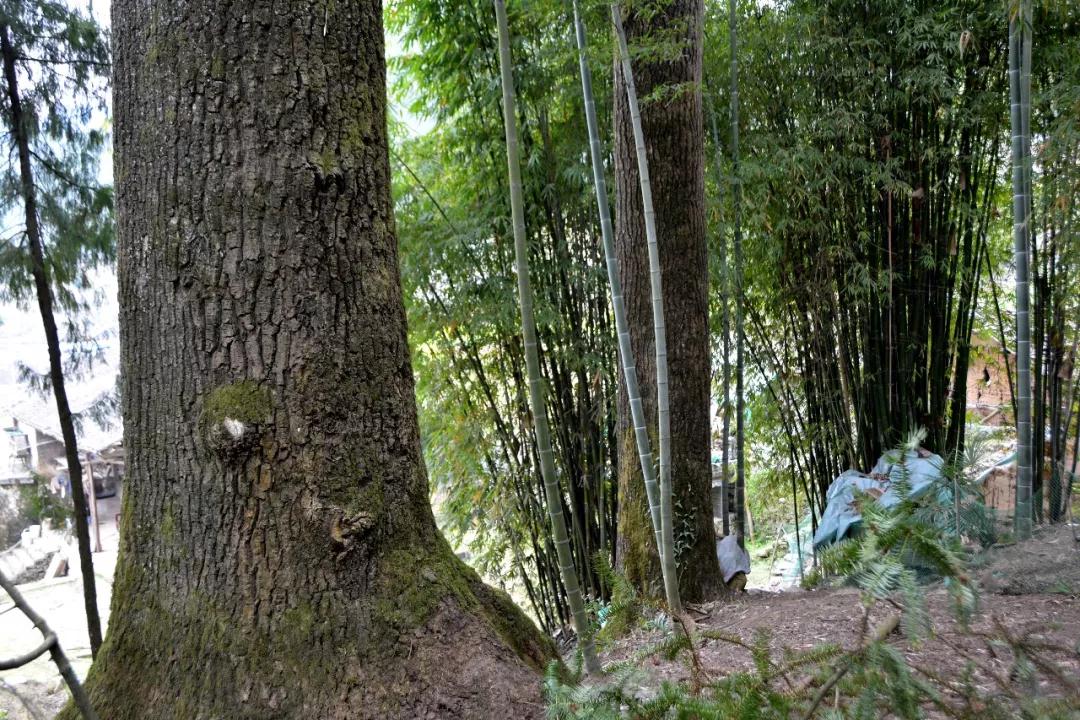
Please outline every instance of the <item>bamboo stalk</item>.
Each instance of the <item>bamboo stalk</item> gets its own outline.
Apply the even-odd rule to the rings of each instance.
[[[1021,0],[1021,10],[1010,19],[1009,59],[1010,111],[1012,134],[1013,232],[1016,273],[1017,353],[1017,473],[1014,530],[1019,540],[1030,537],[1032,529],[1032,460],[1030,346],[1028,240],[1028,200],[1026,196],[1026,173],[1028,144],[1024,134],[1025,123],[1023,116],[1025,109],[1022,100],[1021,46],[1024,34],[1021,29],[1027,15],[1024,7],[1030,0]],[[1030,57],[1029,51],[1025,49],[1024,54]]]
[[[723,347],[722,377],[723,397],[721,484],[721,507],[723,536],[727,536],[730,532],[728,500],[728,485],[730,457],[729,438],[731,421],[730,392],[731,367],[730,358],[730,303],[731,299],[730,274],[728,268],[726,233],[721,229],[719,247],[719,260],[721,268],[721,328]],[[710,124],[716,158],[715,162],[718,186],[723,187],[722,157],[714,105],[709,101]]]
[[[1070,472],[1071,477],[1069,483],[1069,488],[1066,494],[1066,500],[1071,506],[1071,495],[1072,479],[1077,476],[1078,463],[1080,463],[1080,418],[1078,417],[1073,449],[1073,460]],[[1080,402],[1078,403],[1076,414],[1080,417]]]
[[[508,24],[504,0],[494,0],[498,28],[503,110],[506,141],[518,289],[520,300],[524,346],[531,406],[547,506],[562,579],[575,628],[578,635],[586,668],[590,674],[601,670],[595,651],[574,564],[562,506],[561,489],[554,465],[543,380],[541,375],[526,238],[516,116]]]
[[[731,123],[732,179],[734,239],[733,244],[735,269],[734,276],[736,354],[736,478],[735,486],[736,530],[740,545],[744,544],[746,531],[745,502],[745,441],[744,340],[743,327],[743,256],[741,232],[741,183],[739,177],[739,112],[736,15],[735,0],[729,0],[729,20],[731,87]]]
[[[661,269],[648,163],[640,111],[626,39],[618,3],[612,2],[612,16],[618,40],[620,58],[634,136],[648,247],[654,325],[659,443],[659,470],[662,540],[660,547],[661,565],[667,601],[672,613],[682,613],[674,551],[670,446],[669,386]]]
[[[577,0],[573,0],[574,22],[587,127],[590,144],[590,154],[608,278],[618,340],[618,348],[631,411],[631,417],[658,551],[662,547],[660,493],[657,481],[654,459],[645,416],[632,348],[621,283],[618,272],[610,210],[603,165],[603,156],[598,127],[591,73],[587,60],[585,27],[581,19]]]

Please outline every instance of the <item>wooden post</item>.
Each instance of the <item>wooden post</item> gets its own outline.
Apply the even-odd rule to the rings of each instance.
[[[729,487],[726,463],[721,472],[721,509],[723,536],[727,536],[730,532],[729,513],[729,496],[728,498]]]
[[[94,541],[93,552],[102,552],[99,519],[97,508],[97,502],[96,489],[94,483],[92,460],[88,454],[87,459],[87,475],[90,499],[90,507],[92,524],[94,535]]]

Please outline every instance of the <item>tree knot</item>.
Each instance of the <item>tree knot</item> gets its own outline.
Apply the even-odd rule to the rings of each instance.
[[[375,516],[367,511],[360,511],[349,515],[342,513],[336,514],[330,529],[331,538],[335,553],[335,559],[341,561],[355,546],[375,525]]]
[[[272,405],[270,391],[250,379],[214,388],[204,399],[200,423],[205,438],[212,450],[224,461],[237,462],[248,456],[257,445],[260,433],[260,426],[270,422],[272,415]]]

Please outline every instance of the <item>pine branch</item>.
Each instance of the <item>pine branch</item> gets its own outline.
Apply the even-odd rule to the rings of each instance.
[[[104,70],[110,70],[112,66],[111,62],[103,61],[98,61],[82,58],[61,59],[53,58],[45,58],[35,57],[23,54],[18,54],[18,59],[37,63],[53,65],[86,65],[103,69]]]
[[[822,686],[815,695],[808,710],[803,714],[801,720],[808,720],[813,716],[824,697],[844,676],[853,666],[854,655],[849,655]],[[863,653],[875,643],[882,641],[899,626],[900,615],[893,615],[880,623],[876,628],[869,642],[864,643],[856,655]]]

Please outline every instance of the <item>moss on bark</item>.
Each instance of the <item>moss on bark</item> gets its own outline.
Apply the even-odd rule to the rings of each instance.
[[[257,425],[265,423],[271,418],[272,403],[269,391],[250,380],[243,380],[238,382],[227,384],[216,388],[209,393],[203,402],[202,423],[207,427],[218,425],[228,419],[249,425]]]

